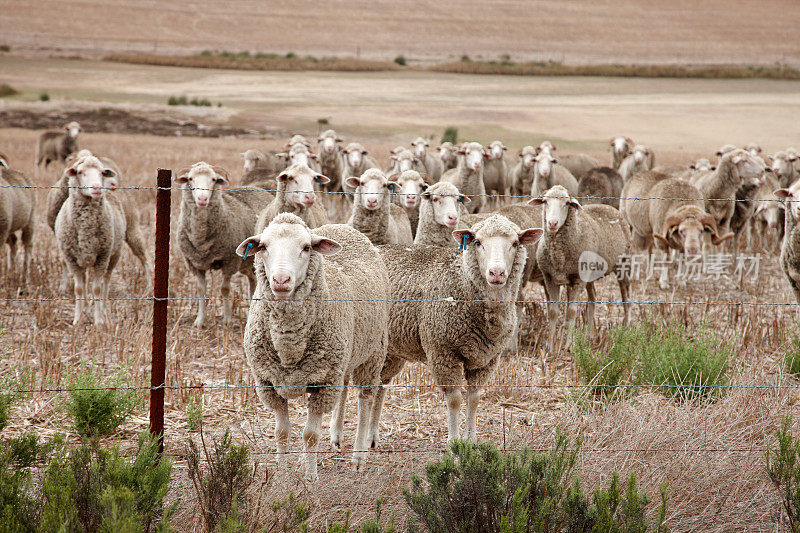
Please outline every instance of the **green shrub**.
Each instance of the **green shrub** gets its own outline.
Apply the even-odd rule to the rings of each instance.
[[[492,443],[453,442],[449,453],[442,460],[428,463],[425,468],[426,484],[417,476],[412,476],[411,487],[404,489],[405,500],[420,524],[433,533],[456,531],[465,533],[478,532],[506,532],[617,531],[621,532],[668,531],[665,520],[667,505],[666,488],[662,486],[660,511],[653,523],[646,517],[645,508],[649,501],[648,496],[640,495],[634,474],[629,477],[624,495],[615,472],[608,488],[595,490],[590,499],[583,493],[579,478],[573,474],[580,442],[572,446],[567,436],[559,431],[552,449],[548,454],[538,454],[526,448],[517,453],[501,454]],[[409,529],[416,530],[418,526],[412,522]]]
[[[18,95],[20,91],[18,91],[7,83],[0,84],[0,97],[4,97]]]
[[[786,371],[796,377],[800,377],[800,338],[796,337],[791,339],[791,344],[784,356],[784,362]]]
[[[196,431],[202,428],[203,416],[204,396],[200,394],[191,396],[185,407],[185,418],[188,431]]]
[[[294,52],[290,52],[285,55],[286,59],[296,59],[297,57],[297,56]]]
[[[41,94],[40,92],[39,99],[41,101],[48,101],[50,100],[50,96],[48,92],[42,92]]]
[[[33,374],[23,369],[17,369],[13,375],[0,378],[0,432],[7,426],[9,418],[9,409],[13,402],[23,395],[24,393],[18,391],[26,389],[30,387],[33,381]],[[0,330],[1,335],[3,330]]]
[[[214,439],[210,453],[203,445],[205,462],[209,465],[206,473],[201,466],[201,455],[193,440],[188,441],[187,458],[189,475],[200,502],[202,516],[208,532],[215,532],[219,526],[227,530],[243,521],[242,509],[247,503],[247,490],[254,480],[249,467],[249,451],[246,445],[237,446],[233,444],[230,434],[227,430],[221,440]]]
[[[11,50],[11,46],[6,44],[2,44],[4,45],[0,45],[0,52],[10,52]]]
[[[637,353],[636,349],[639,339],[629,337],[636,337],[639,332],[636,328],[618,328],[611,330],[610,335],[612,344],[609,350],[592,350],[589,341],[584,333],[576,334],[573,349],[573,353],[580,379],[587,386],[587,391],[599,399],[619,399],[624,397],[633,390],[628,386],[635,366]]]
[[[791,530],[795,533],[800,532],[800,439],[791,434],[790,429],[792,422],[791,415],[787,414],[777,435],[777,447],[766,452],[766,466],[769,477],[780,493],[783,508],[788,518]]]
[[[406,66],[406,60],[404,56],[403,55],[399,55],[394,59],[394,63],[395,63],[401,66]]]
[[[203,56],[211,56],[213,55],[211,51],[209,50],[204,50],[198,55]]]
[[[629,338],[636,344],[630,347],[639,353],[638,382],[655,387],[666,397],[679,399],[704,401],[720,397],[726,393],[729,380],[729,362],[733,354],[733,348],[720,339],[710,330],[702,329],[693,335],[683,324],[672,323],[665,327],[658,327],[651,323],[642,322],[633,327],[639,332]]]
[[[2,443],[4,448],[4,454],[10,462],[19,468],[25,468],[29,467],[44,457],[48,453],[52,446],[40,444],[37,434],[28,432],[20,436],[7,439]],[[58,442],[61,442],[59,438]]]
[[[172,466],[170,460],[161,457],[158,451],[158,441],[143,433],[140,437],[138,453],[132,462],[120,456],[118,446],[109,451],[99,445],[85,443],[68,453],[64,452],[54,457],[46,471],[41,489],[42,513],[38,530],[47,531],[169,531],[168,520],[177,507],[177,503],[164,509],[163,500],[168,491]]]
[[[449,142],[453,143],[454,145],[457,143],[458,135],[458,131],[456,127],[450,127],[446,128],[441,138],[440,143]]]
[[[89,367],[71,378],[68,386],[71,390],[65,403],[65,407],[72,421],[73,428],[81,437],[94,438],[111,434],[143,403],[144,395],[141,390],[132,389],[127,370],[122,368],[114,378],[103,378],[93,368]]]
[[[0,456],[0,522],[4,531],[32,532],[37,530],[41,509],[41,503],[33,487],[33,478],[29,470],[20,468],[11,461],[11,454],[3,453]]]
[[[461,56],[460,61],[466,63],[470,62],[472,61],[470,57],[467,55],[465,54]]]
[[[273,527],[268,531],[281,531],[285,532],[304,531],[308,531],[308,519],[310,515],[310,509],[307,503],[300,501],[296,496],[294,492],[290,492],[289,496],[284,499],[275,501],[270,505],[274,516]]]

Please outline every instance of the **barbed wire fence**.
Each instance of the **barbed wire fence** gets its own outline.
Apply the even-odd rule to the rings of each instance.
[[[167,378],[167,361],[168,311],[170,302],[181,301],[206,300],[210,298],[187,296],[169,296],[170,217],[173,191],[172,172],[166,169],[158,169],[156,186],[132,186],[102,187],[108,189],[142,191],[155,191],[156,200],[153,296],[118,296],[106,298],[107,300],[153,302],[152,336],[149,386],[78,388],[70,387],[15,388],[3,392],[19,394],[48,393],[65,393],[83,390],[139,390],[149,392],[149,430],[158,439],[163,452],[165,426],[165,395],[167,391],[199,391],[255,389],[254,385],[204,383],[195,385],[189,384],[170,383]],[[401,299],[328,299],[323,301],[360,303],[367,302],[393,303],[397,302],[442,305],[451,305],[475,303],[558,304],[574,303],[585,304],[587,300],[553,302],[546,298],[503,300],[433,298]],[[747,306],[770,309],[780,308],[797,309],[797,303],[714,299],[709,301],[690,300],[670,301],[656,299],[628,300],[627,303],[651,306]],[[641,388],[636,384],[570,383],[494,383],[480,384],[480,388],[557,389],[568,390]],[[781,384],[701,384],[695,387],[702,389],[749,389],[757,391],[800,391],[800,386]],[[744,200],[733,198],[668,198],[644,196],[629,198],[625,200],[660,200],[786,203],[790,201],[756,199]],[[378,453],[426,453],[443,451],[445,446],[399,447],[390,445],[383,449],[373,450]],[[74,297],[59,297],[39,298],[22,296],[1,298],[2,302],[38,302],[75,301]],[[443,386],[435,383],[417,384],[391,383],[383,386],[388,389],[427,390],[438,389]],[[750,448],[711,447],[696,450],[701,452],[750,453],[763,451]],[[487,198],[504,198],[512,201],[530,199],[529,195],[484,194]],[[0,188],[41,189],[66,188],[61,186],[17,185],[0,185]],[[598,304],[624,304],[622,300],[604,299],[593,301]],[[343,195],[352,194],[342,191],[327,191],[313,190],[316,194]],[[652,451],[652,449],[604,448],[605,451]],[[618,197],[595,196],[577,196],[576,199],[621,199]],[[225,190],[252,191],[254,187],[229,187]],[[228,297],[217,300],[252,301],[245,297]],[[396,196],[404,193],[387,192],[382,194]],[[657,387],[678,387],[665,383]],[[83,300],[91,301],[98,299],[84,296]],[[275,193],[277,189],[257,189]],[[670,447],[659,451],[671,451]],[[349,388],[359,388],[351,384]]]

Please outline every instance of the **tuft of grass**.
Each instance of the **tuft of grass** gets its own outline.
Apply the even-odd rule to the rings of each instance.
[[[796,377],[800,377],[800,338],[795,336],[791,341],[791,343],[784,356],[784,364],[787,372]]]
[[[800,533],[800,438],[794,437],[790,431],[792,423],[791,415],[787,414],[783,420],[782,425],[777,434],[777,446],[766,451],[765,458],[767,472],[772,482],[779,491],[783,508],[788,518],[791,531]]]
[[[458,128],[450,126],[446,128],[441,138],[440,143],[449,142],[453,143],[454,145],[457,143],[458,135]]]
[[[39,98],[39,100],[45,102],[50,100],[50,95],[47,91],[40,93]]]
[[[2,44],[1,46],[0,44],[0,52],[10,52],[11,50],[11,46],[6,44]]]
[[[472,61],[470,57],[467,55],[465,54],[461,56],[460,61],[464,63],[468,63]]]
[[[6,83],[0,84],[0,97],[14,96],[19,94],[19,91],[14,88],[10,85]]]
[[[187,425],[188,431],[196,431],[202,429],[203,419],[204,396],[201,394],[192,396],[186,404],[185,409],[185,418]]]
[[[71,389],[64,405],[72,421],[73,429],[84,438],[95,438],[111,434],[135,412],[144,401],[143,391],[129,388],[131,384],[126,369],[120,369],[114,378],[105,378],[99,375],[97,371],[90,367],[72,376],[67,387]]]
[[[168,100],[168,105],[172,106],[179,105],[188,105],[188,101],[187,96],[183,95],[178,97],[174,96],[170,96]]]
[[[402,55],[397,55],[399,56],[395,57],[394,62],[395,63],[401,66],[406,66],[406,58]]]
[[[637,347],[642,341],[640,333],[636,328],[617,328],[610,331],[611,343],[611,348],[607,350],[592,350],[587,337],[583,332],[576,334],[573,349],[574,358],[581,381],[588,386],[587,390],[597,399],[612,400],[621,399],[634,392],[629,386],[637,359]]]

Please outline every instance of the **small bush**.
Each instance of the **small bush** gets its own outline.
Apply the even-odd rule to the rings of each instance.
[[[453,127],[447,127],[442,135],[440,143],[449,142],[456,144],[458,137],[458,132],[457,128]]]
[[[186,96],[182,96],[178,97],[174,96],[170,96],[168,100],[168,105],[172,106],[179,105],[188,105],[188,100]]]
[[[12,462],[11,454],[3,452],[0,456],[0,522],[4,531],[37,531],[41,509],[41,504],[33,486],[33,479],[29,470],[20,468]]]
[[[211,51],[209,50],[204,50],[198,55],[205,57],[211,56],[213,55]]]
[[[200,394],[191,397],[187,403],[185,409],[185,418],[188,430],[191,431],[196,431],[202,428],[203,416],[204,396]]]
[[[618,531],[623,532],[668,531],[665,520],[667,505],[666,488],[662,487],[660,512],[652,524],[644,510],[650,499],[640,493],[633,473],[629,478],[623,495],[616,472],[608,488],[595,490],[590,499],[583,493],[580,482],[574,471],[580,440],[572,446],[568,437],[559,431],[552,449],[548,454],[538,454],[526,448],[516,454],[501,454],[492,443],[453,442],[449,453],[442,460],[428,463],[425,468],[426,484],[417,476],[412,476],[411,487],[403,490],[407,503],[419,522],[431,533],[458,531],[466,533],[476,532],[505,532]],[[410,530],[417,530],[416,524],[410,523]]]
[[[394,63],[395,63],[401,66],[406,66],[406,60],[404,56],[403,55],[399,55],[394,59]]]
[[[297,57],[296,53],[290,52],[285,55],[286,59],[296,59]]]
[[[791,415],[786,415],[780,429],[777,434],[777,447],[766,452],[766,466],[769,477],[780,493],[783,508],[788,518],[791,530],[795,533],[800,532],[800,439],[791,434],[790,429],[792,422]]]
[[[294,492],[290,492],[289,496],[285,499],[277,500],[270,505],[274,516],[272,526],[268,531],[281,531],[285,532],[304,531],[308,531],[308,519],[310,515],[310,509],[307,503],[300,501],[296,496]]]
[[[45,456],[51,447],[41,444],[37,435],[31,432],[27,432],[21,436],[5,440],[3,443],[8,460],[13,464],[19,468],[25,468],[29,467]]]
[[[74,430],[84,438],[94,438],[111,434],[140,406],[144,398],[142,391],[128,388],[131,384],[125,369],[121,369],[115,378],[103,378],[91,367],[75,375],[69,380],[69,396],[65,403],[65,407],[72,421]]]
[[[791,340],[791,344],[784,356],[784,362],[786,371],[796,377],[800,377],[800,338],[795,337]]]
[[[13,402],[17,400],[23,393],[19,391],[30,387],[33,380],[33,376],[30,372],[23,370],[17,370],[14,375],[0,378],[0,432],[7,426],[9,418],[9,409]],[[1,335],[3,330],[0,330]]]
[[[212,105],[210,101],[207,98],[199,99],[195,97],[187,103],[191,104],[189,105],[198,106],[209,107]]]
[[[201,455],[193,440],[189,440],[187,452],[189,476],[196,491],[206,529],[209,533],[216,531],[218,527],[229,530],[244,519],[242,515],[242,507],[247,504],[246,489],[254,482],[249,465],[249,451],[246,445],[237,446],[233,444],[230,434],[227,430],[221,440],[214,439],[210,453],[203,447],[205,452],[204,459],[208,466],[207,473],[201,466]]]
[[[6,44],[2,44],[4,45],[0,45],[0,52],[10,52],[11,50],[11,46]]]
[[[460,61],[466,63],[468,63],[472,61],[470,57],[467,55],[465,54],[461,56]]]
[[[636,347],[639,343],[637,339],[629,338],[637,336],[638,330],[631,328],[618,328],[610,331],[612,345],[610,349],[594,351],[590,348],[588,338],[583,334],[576,334],[573,350],[573,354],[581,381],[588,386],[587,390],[595,397],[599,399],[621,399],[633,390],[628,387],[636,361]]]
[[[7,83],[0,84],[0,97],[5,97],[18,95],[20,91],[18,91]]]
[[[39,100],[45,102],[43,101],[48,101],[50,100],[50,96],[48,92],[41,92],[39,96]]]

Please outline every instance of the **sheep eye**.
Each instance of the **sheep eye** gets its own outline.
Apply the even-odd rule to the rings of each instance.
[[[218,178],[214,181],[218,184],[220,184],[224,182],[224,179],[220,178]]]
[[[481,241],[476,239],[473,241],[476,247],[480,247],[482,243],[481,242]]]
[[[519,242],[517,241],[516,241],[512,243],[512,247],[517,248],[519,246]]]
[[[311,250],[311,246],[309,245],[305,245],[303,248],[303,252],[306,253],[310,252]]]
[[[114,174],[113,171],[109,170],[104,170],[102,174],[105,177],[113,177]]]

